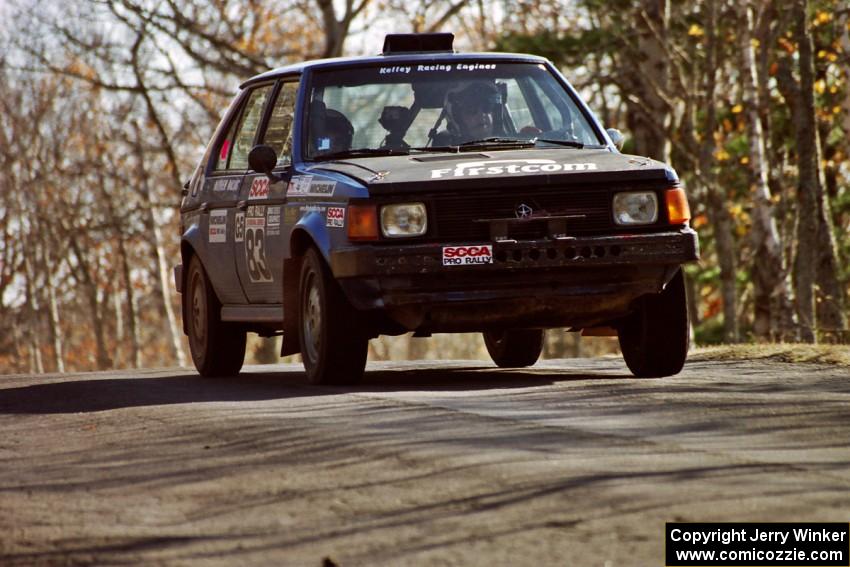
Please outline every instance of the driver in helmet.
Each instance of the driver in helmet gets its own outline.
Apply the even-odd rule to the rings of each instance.
[[[481,81],[476,81],[460,89],[448,93],[446,99],[446,109],[447,129],[437,134],[434,140],[434,145],[454,145],[475,140],[484,139],[498,134],[496,125],[498,116],[503,102],[501,94],[493,83]]]
[[[321,154],[337,152],[351,149],[354,132],[351,122],[340,112],[334,109],[328,108],[320,101],[315,101],[311,113],[310,136],[314,152]]]

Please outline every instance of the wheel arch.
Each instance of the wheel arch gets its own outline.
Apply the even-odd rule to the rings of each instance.
[[[300,349],[298,322],[298,292],[301,269],[304,255],[311,246],[319,248],[313,236],[307,229],[299,223],[292,231],[289,242],[289,256],[283,260],[283,310],[284,314],[283,329],[283,336],[280,356],[286,356],[299,353]]]
[[[184,334],[188,335],[189,331],[186,309],[187,284],[187,280],[189,269],[189,264],[194,256],[198,255],[192,243],[184,237],[180,244],[181,261],[183,268],[180,275],[181,276],[180,287],[182,291],[181,296],[181,310],[182,326]]]

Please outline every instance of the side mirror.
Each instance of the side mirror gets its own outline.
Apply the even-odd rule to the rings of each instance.
[[[625,138],[623,134],[617,129],[611,128],[607,128],[606,132],[615,146],[618,150],[622,150],[625,142]]]
[[[261,144],[253,147],[248,156],[249,167],[255,171],[269,175],[273,170],[277,163],[277,155],[273,148],[267,145]]]
[[[253,170],[265,174],[273,184],[282,181],[282,178],[271,173],[277,164],[277,155],[273,148],[267,145],[261,144],[253,147],[248,155],[249,167]]]

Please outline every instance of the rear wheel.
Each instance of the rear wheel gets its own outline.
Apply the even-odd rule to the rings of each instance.
[[[636,310],[627,317],[619,329],[619,343],[625,362],[634,375],[638,377],[660,377],[673,375],[680,372],[686,359],[689,346],[689,328],[684,279],[681,268],[670,281],[662,292],[640,298]]]
[[[232,324],[220,321],[220,304],[199,259],[194,255],[189,264],[184,312],[186,316],[190,349],[195,366],[200,374],[205,377],[230,376],[238,374],[243,364],[246,346],[246,332]]]
[[[483,336],[487,349],[494,363],[503,368],[515,368],[531,366],[537,361],[542,351],[544,331],[535,329],[510,329],[512,330],[484,331]]]
[[[302,358],[309,381],[315,384],[352,384],[358,382],[363,374],[367,358],[368,338],[357,326],[356,312],[350,305],[316,249],[311,247],[305,256],[302,266],[299,290],[299,334]]]

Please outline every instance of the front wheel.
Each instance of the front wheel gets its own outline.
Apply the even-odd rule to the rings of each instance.
[[[186,318],[190,349],[194,363],[199,373],[204,377],[230,376],[238,374],[243,364],[246,346],[246,332],[232,324],[222,322],[220,318],[220,304],[201,263],[197,256],[193,256],[189,264],[186,294],[183,299],[186,303],[184,313]]]
[[[309,381],[314,384],[329,384],[340,385],[357,383],[363,375],[367,358],[368,338],[357,326],[356,312],[350,305],[324,262],[315,248],[310,248],[305,256],[301,271],[299,293],[299,335],[302,358]]]
[[[484,331],[483,336],[486,347],[494,363],[503,368],[517,368],[531,366],[537,361],[542,351],[544,331],[536,329],[513,329],[497,331]]]
[[[635,311],[626,318],[619,329],[619,343],[625,362],[634,375],[638,377],[662,377],[677,374],[682,370],[689,347],[689,328],[684,278],[680,268],[662,292],[645,296],[639,299]]]

